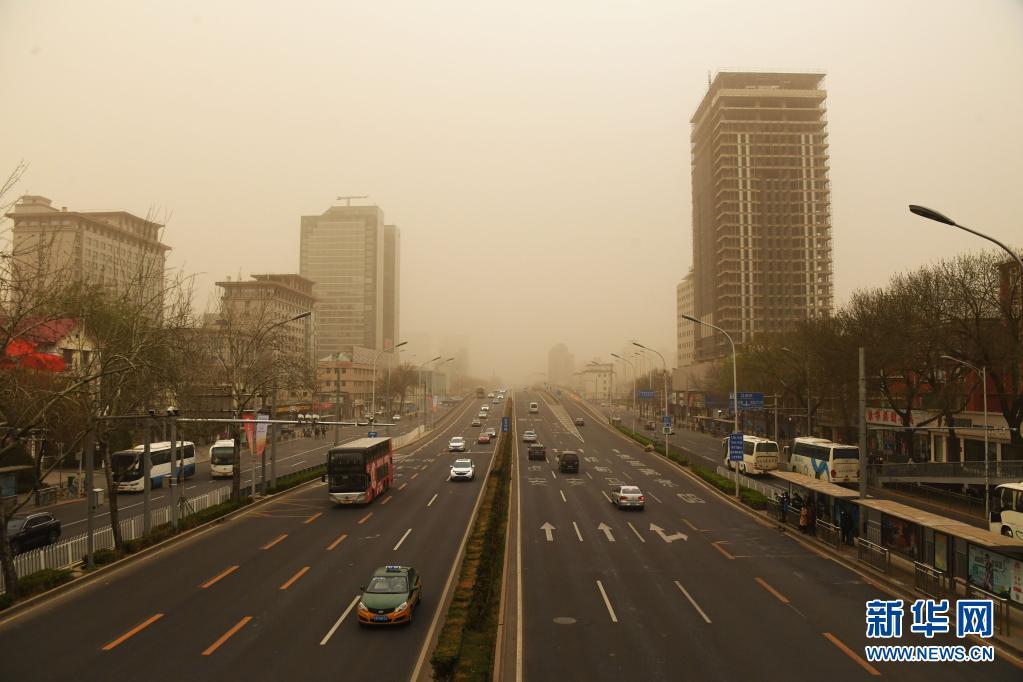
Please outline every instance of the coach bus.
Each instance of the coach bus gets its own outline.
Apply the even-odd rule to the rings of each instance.
[[[830,483],[859,483],[859,449],[855,446],[842,444],[819,438],[800,437],[795,439],[790,454],[790,463],[792,471]]]
[[[777,443],[771,440],[754,436],[743,435],[743,460],[737,463],[730,461],[728,454],[728,437],[722,440],[725,466],[731,469],[737,468],[742,474],[761,474],[778,468],[778,457],[779,451]]]
[[[327,452],[326,471],[324,479],[328,484],[328,493],[331,501],[340,505],[369,503],[393,485],[393,457],[392,442],[390,438],[376,437],[357,439],[332,448]]]
[[[994,490],[989,521],[989,531],[1013,538],[1023,541],[1023,482],[1000,484]]]
[[[144,490],[143,466],[144,445],[139,445],[130,450],[121,451],[111,454],[111,465],[117,492],[140,492]],[[171,474],[171,442],[159,442],[150,444],[150,474],[151,488],[162,488],[165,478],[169,481]],[[178,480],[190,478],[194,475],[196,469],[195,444],[187,441],[178,441],[176,456],[176,470]]]

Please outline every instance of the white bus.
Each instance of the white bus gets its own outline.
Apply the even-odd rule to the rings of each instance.
[[[223,439],[216,441],[210,449],[209,454],[210,460],[211,478],[226,477],[233,477],[234,449],[234,441],[231,439]]]
[[[859,483],[859,452],[856,446],[839,444],[822,438],[799,437],[795,439],[790,454],[790,465],[792,471],[830,483]]]
[[[743,460],[738,463],[738,470],[744,474],[761,474],[778,468],[778,459],[779,449],[777,443],[771,440],[754,436],[743,435]],[[722,440],[725,466],[731,469],[735,468],[735,463],[730,461],[728,455],[728,437]]]
[[[989,531],[1013,538],[1023,541],[1023,482],[1001,484],[995,488],[989,522]]]
[[[140,445],[130,450],[115,452],[110,456],[117,492],[140,492],[144,490],[143,471],[143,458],[144,446]],[[171,442],[159,442],[150,444],[150,472],[151,488],[161,488],[165,479],[169,479],[171,474]],[[196,463],[194,442],[178,441],[177,450],[177,475],[179,480],[189,478],[195,474]]]

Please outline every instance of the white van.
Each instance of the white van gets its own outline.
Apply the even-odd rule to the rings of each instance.
[[[211,447],[209,452],[210,462],[211,478],[226,477],[233,477],[234,449],[234,441],[230,439],[222,439],[215,442]]]
[[[534,401],[535,402],[530,402],[528,410],[529,414],[535,414],[539,412],[539,407],[538,403]]]
[[[761,474],[778,468],[779,454],[779,449],[776,442],[768,439],[744,434],[743,439],[743,460],[737,463],[730,461],[728,454],[728,437],[724,438],[722,442],[724,454],[724,465],[730,469],[736,469],[735,464],[738,464],[738,470],[744,474]]]

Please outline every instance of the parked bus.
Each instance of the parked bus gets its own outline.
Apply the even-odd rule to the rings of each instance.
[[[140,445],[130,450],[116,452],[111,455],[111,462],[117,492],[140,492],[144,490],[143,472],[144,464],[143,460],[144,446]],[[171,475],[171,442],[159,442],[150,444],[150,474],[151,488],[162,488],[165,479],[169,479]],[[176,455],[176,469],[178,481],[194,476],[196,466],[195,449],[194,442],[178,441]]]
[[[1013,538],[1023,541],[1023,482],[998,485],[994,490],[989,521],[989,531]]]
[[[817,438],[801,437],[795,439],[790,454],[790,465],[792,471],[827,482],[836,483],[859,483],[859,452],[856,446],[839,444],[825,439]]]
[[[377,437],[373,438],[360,438],[332,448],[328,451],[326,464],[327,472],[324,478],[328,484],[329,499],[336,504],[349,504],[368,503],[387,490],[393,483],[393,457],[392,442],[390,438]]]
[[[210,460],[211,478],[226,477],[233,477],[234,449],[234,441],[231,439],[222,439],[215,442],[211,447],[209,452]]]
[[[778,468],[778,457],[779,451],[777,443],[771,440],[754,436],[743,435],[743,460],[738,463],[738,470],[744,474],[761,474]],[[729,460],[728,453],[728,437],[722,440],[725,466],[731,469],[735,468],[736,463]]]

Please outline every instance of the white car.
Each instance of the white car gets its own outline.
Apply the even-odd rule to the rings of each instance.
[[[645,498],[639,487],[630,485],[617,485],[612,487],[610,495],[612,504],[615,504],[619,509],[628,508],[633,508],[644,509],[645,505]]]
[[[523,433],[523,442],[537,442],[537,434],[532,430],[528,430]]]
[[[477,418],[482,419],[484,419],[488,417],[488,412],[484,410],[482,410],[478,413]]]
[[[397,422],[401,420],[401,416],[398,414],[394,414],[392,417],[392,422]]]
[[[464,452],[466,449],[466,443],[464,437],[460,436],[453,436],[449,441],[448,452]]]
[[[475,470],[474,463],[469,459],[456,459],[450,468],[450,480],[474,480]]]

